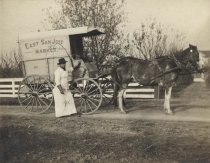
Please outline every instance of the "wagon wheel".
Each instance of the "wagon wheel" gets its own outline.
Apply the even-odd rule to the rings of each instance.
[[[34,76],[29,76],[24,78],[22,82],[20,83],[18,91],[18,98],[19,102],[23,107],[24,105],[24,109],[32,113],[39,114],[46,112],[49,109],[53,102],[52,86],[50,82],[44,78],[40,76],[36,75],[32,75]]]
[[[111,104],[111,103],[113,100],[113,92],[114,92],[113,88],[113,84],[111,78],[107,77],[102,77],[104,78],[99,78],[99,84],[102,90],[103,98],[102,106],[103,104],[103,106]]]
[[[70,88],[73,94],[76,107],[78,112],[82,113],[83,114],[91,114],[98,110],[102,102],[102,92],[97,82],[96,82],[92,79],[85,78],[81,78],[76,80],[71,84]]]

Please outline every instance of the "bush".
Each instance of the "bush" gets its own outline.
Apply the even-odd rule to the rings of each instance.
[[[206,67],[207,71],[205,74],[205,83],[207,88],[210,89],[210,67]]]
[[[1,53],[0,68],[0,78],[18,77],[22,77],[23,75],[23,73],[21,63],[21,57],[17,52],[13,51],[12,51],[8,54],[9,53],[2,54],[4,53]]]

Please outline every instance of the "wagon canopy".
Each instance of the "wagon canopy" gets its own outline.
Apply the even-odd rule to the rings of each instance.
[[[54,30],[42,32],[39,32],[27,33],[19,35],[19,41],[26,40],[30,40],[44,38],[54,37],[65,36],[78,36],[82,37],[95,36],[102,34],[104,34],[104,33],[103,29],[96,28],[92,27],[88,27],[87,26],[83,27],[71,28],[66,29]]]
[[[103,30],[101,29],[90,27],[85,26],[85,27],[72,28],[66,29],[56,30],[41,32],[36,32],[21,34],[19,36],[19,45],[22,56],[22,60],[25,61],[51,58],[68,57],[67,52],[68,52],[70,56],[74,57],[77,53],[81,56],[83,55],[83,48],[82,39],[83,37],[94,36],[102,34],[104,34]]]

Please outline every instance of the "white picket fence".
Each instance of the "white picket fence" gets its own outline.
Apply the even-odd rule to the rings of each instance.
[[[149,88],[141,87],[136,83],[130,83],[124,95],[125,99],[126,98],[132,99],[130,98],[139,99],[150,99],[155,98],[155,89],[153,88]],[[0,78],[0,97],[8,97],[15,98],[19,95],[17,95],[19,84],[20,80],[21,82],[23,78]]]
[[[150,88],[146,88],[141,86],[140,87],[138,83],[131,83],[128,85],[128,89],[126,89],[124,96],[126,98],[133,99],[131,98],[137,99],[135,98],[142,99],[150,99],[155,98],[155,89],[151,87]]]
[[[0,78],[0,97],[17,97],[18,88],[19,86],[19,82],[22,81],[23,78]]]

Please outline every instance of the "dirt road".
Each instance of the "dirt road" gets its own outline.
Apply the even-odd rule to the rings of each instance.
[[[11,110],[3,115],[1,112],[0,143],[0,152],[1,150],[0,162],[76,162],[126,162],[182,162],[210,162],[210,123],[198,122],[186,122],[142,120],[122,118],[120,119],[100,118],[88,116],[77,117],[55,118],[53,113],[36,116],[31,115],[19,110],[17,115],[15,110]]]

